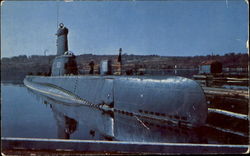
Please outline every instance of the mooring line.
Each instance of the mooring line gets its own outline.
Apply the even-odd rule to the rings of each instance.
[[[149,130],[149,126],[148,128],[136,115],[135,117],[143,126]]]

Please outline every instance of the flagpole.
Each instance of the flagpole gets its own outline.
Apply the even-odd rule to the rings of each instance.
[[[122,48],[120,48],[119,51],[118,62],[120,62],[120,75],[122,75]]]

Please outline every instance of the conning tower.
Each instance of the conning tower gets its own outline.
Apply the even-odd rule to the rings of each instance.
[[[67,50],[68,52],[68,41],[67,37],[68,33],[68,29],[65,27],[64,26],[62,22],[59,26],[59,30],[58,28],[56,35],[57,35],[57,55],[63,55]]]
[[[69,30],[61,23],[57,31],[57,54],[58,56],[54,59],[52,67],[52,76],[72,75],[74,75],[78,74],[77,64],[76,62],[76,58],[74,54],[72,52],[68,51],[68,42],[67,37]]]

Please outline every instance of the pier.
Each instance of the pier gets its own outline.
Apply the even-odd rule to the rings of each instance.
[[[145,143],[141,142],[111,141],[101,141],[79,140],[74,140],[52,139],[41,139],[19,138],[2,138],[2,147],[4,150],[3,152],[6,154],[47,154],[51,153],[58,154],[165,154],[175,154],[180,153],[191,154],[217,153],[215,154],[222,153],[220,154],[229,153],[233,154],[236,153],[245,153],[249,150],[247,145],[227,145],[205,144],[196,144],[174,143]]]
[[[216,74],[207,74],[193,75],[193,79],[197,81],[203,88],[208,106],[208,111],[207,126],[235,135],[239,137],[243,137],[247,140],[249,140],[249,118],[248,114],[249,106],[249,91],[248,89],[249,79],[246,75],[244,76],[238,74],[234,75],[229,75],[224,73],[220,73]]]

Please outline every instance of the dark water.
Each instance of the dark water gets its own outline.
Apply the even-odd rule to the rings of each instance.
[[[224,144],[247,144],[247,139],[243,137],[228,133],[223,132],[207,127],[196,128],[182,127],[168,123],[164,123],[159,121],[153,121],[148,119],[116,113],[106,113],[98,109],[80,105],[64,103],[47,97],[46,96],[33,91],[20,84],[1,84],[2,110],[2,137],[42,138],[78,139],[89,140],[112,140],[125,141],[148,142],[195,143]]]
[[[7,137],[23,137],[44,138],[42,137],[49,138],[56,138],[56,123],[53,119],[53,115],[52,110],[41,104],[35,96],[31,96],[28,91],[26,87],[23,85],[5,84],[1,84],[1,88],[2,118],[2,136]]]

